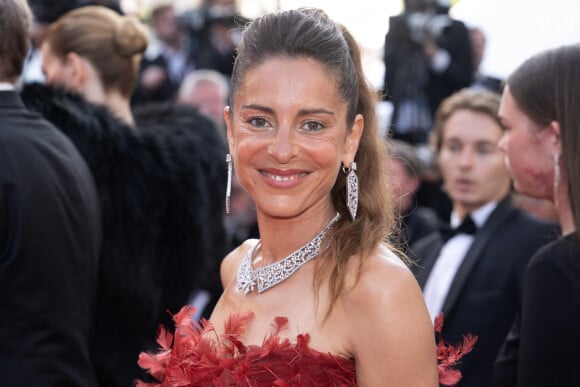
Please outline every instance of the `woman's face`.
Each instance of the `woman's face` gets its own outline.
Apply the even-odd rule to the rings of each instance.
[[[231,117],[226,113],[229,147],[240,182],[256,203],[258,214],[274,217],[294,217],[308,211],[326,216],[334,211],[331,199],[331,191],[342,163],[348,167],[354,159],[363,125],[362,116],[358,115],[352,128],[346,128],[347,104],[339,98],[336,86],[326,67],[313,59],[292,59],[285,57],[274,57],[251,69],[244,75],[239,89],[233,97]]]
[[[503,92],[499,110],[499,116],[506,129],[499,143],[500,148],[505,152],[506,163],[514,182],[515,189],[522,194],[541,199],[553,199],[554,159],[554,146],[552,133],[534,122],[520,110],[511,94],[507,85]]]

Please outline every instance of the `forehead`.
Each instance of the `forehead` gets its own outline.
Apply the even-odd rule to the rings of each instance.
[[[503,130],[499,125],[496,120],[487,114],[466,109],[460,109],[451,114],[444,126],[443,135],[443,141],[448,141],[452,140],[466,142],[490,142],[497,143],[503,134]]]
[[[338,86],[329,69],[321,63],[311,58],[291,58],[283,56],[271,58],[249,69],[244,75],[239,89],[234,97],[239,96],[245,97],[263,95],[267,96],[274,102],[274,95],[284,94],[284,99],[288,102],[297,98],[309,98],[316,95],[318,99],[322,98],[326,101],[339,102]]]

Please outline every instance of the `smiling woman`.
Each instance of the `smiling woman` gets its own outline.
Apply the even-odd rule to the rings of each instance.
[[[271,13],[257,19],[248,26],[238,50],[231,81],[230,107],[225,109],[229,150],[240,182],[256,203],[261,240],[247,240],[222,261],[221,274],[224,291],[205,329],[196,330],[186,320],[187,308],[175,318],[178,325],[173,350],[154,355],[142,354],[140,361],[165,387],[177,383],[217,386],[269,386],[274,385],[353,386],[438,386],[438,370],[433,329],[418,285],[402,258],[385,242],[394,226],[393,203],[385,177],[387,155],[384,140],[379,137],[374,110],[376,99],[363,74],[359,48],[350,33],[320,10],[309,8]],[[171,342],[162,334],[163,349],[169,349]],[[439,366],[444,378],[448,362]]]
[[[338,99],[334,80],[326,75],[327,71],[324,65],[312,59],[292,59],[278,57],[252,68],[244,77],[244,93],[234,94],[233,106],[228,117],[228,134],[237,174],[244,187],[256,201],[259,218],[286,217],[309,210],[320,214],[318,222],[311,225],[314,229],[301,231],[312,234],[335,212],[331,205],[329,194],[340,170],[340,162],[347,166],[352,163],[363,125],[362,116],[358,116],[351,130],[347,130],[346,103]]]

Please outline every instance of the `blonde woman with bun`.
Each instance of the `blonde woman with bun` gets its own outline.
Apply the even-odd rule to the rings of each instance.
[[[136,362],[140,349],[157,347],[154,338],[157,327],[170,319],[169,313],[190,302],[195,291],[210,289],[212,273],[218,278],[217,257],[225,255],[225,235],[222,222],[224,203],[213,193],[225,191],[225,144],[213,122],[189,107],[157,106],[148,110],[147,115],[131,110],[130,99],[135,89],[141,57],[148,44],[148,36],[140,22],[133,17],[119,14],[105,7],[85,6],[66,13],[49,27],[42,43],[43,69],[48,85],[31,84],[23,88],[22,96],[28,107],[38,111],[71,139],[89,165],[98,189],[103,223],[103,242],[101,247],[96,317],[91,355],[100,385],[109,387],[128,386],[142,375]]]

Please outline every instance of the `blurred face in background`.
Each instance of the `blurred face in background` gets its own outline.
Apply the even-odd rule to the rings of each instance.
[[[195,106],[199,109],[199,111],[213,119],[215,123],[221,127],[225,127],[224,115],[223,112],[227,102],[227,95],[224,95],[221,90],[215,83],[200,81],[191,91],[187,96],[180,96],[180,102]]]
[[[443,128],[441,147],[438,158],[440,168],[445,184],[445,188],[453,203],[454,209],[461,218],[491,201],[500,201],[509,193],[511,181],[504,160],[503,152],[498,148],[498,143],[503,134],[503,130],[494,119],[486,114],[465,109],[459,109],[450,115]]]

